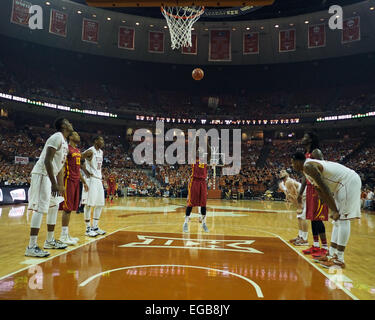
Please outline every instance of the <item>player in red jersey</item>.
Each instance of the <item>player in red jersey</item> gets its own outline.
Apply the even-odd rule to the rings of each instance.
[[[188,195],[186,212],[185,217],[185,221],[183,225],[183,232],[188,232],[188,224],[193,207],[200,206],[201,208],[202,226],[205,232],[209,232],[206,223],[206,214],[207,192],[207,185],[206,181],[207,177],[207,164],[200,162],[198,156],[195,164],[192,164],[192,172],[191,176],[189,180],[188,189]]]
[[[321,256],[325,256],[328,251],[325,228],[323,221],[328,221],[328,217],[329,211],[328,206],[321,201],[317,192],[312,184],[304,177],[303,178],[302,183],[298,198],[298,202],[301,204],[302,194],[306,186],[306,219],[311,221],[313,240],[313,246],[303,251],[304,254],[311,254],[315,258]],[[323,160],[323,155],[319,148],[319,143],[317,135],[312,132],[306,132],[301,142],[305,147],[305,157],[319,160]],[[319,237],[322,243],[322,248],[320,248]]]
[[[111,173],[108,178],[107,181],[108,188],[107,191],[107,199],[110,200],[111,203],[113,203],[113,197],[115,196],[117,187],[116,184],[117,184],[116,179],[117,181],[115,173]]]
[[[77,211],[79,205],[80,181],[81,181],[85,190],[88,191],[88,186],[81,173],[81,159],[89,158],[92,154],[91,150],[81,155],[81,153],[77,146],[80,141],[80,137],[78,133],[73,131],[68,138],[69,146],[69,150],[64,169],[64,185],[65,189],[64,196],[64,201],[60,205],[60,210],[63,210],[62,219],[62,227],[60,241],[69,245],[75,245],[79,239],[70,237],[68,229],[71,211]]]

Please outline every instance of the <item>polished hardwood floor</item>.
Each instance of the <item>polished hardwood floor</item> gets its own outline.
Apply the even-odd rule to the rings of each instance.
[[[64,250],[50,250],[51,256],[44,259],[25,257],[24,252],[28,243],[31,214],[25,205],[0,207],[0,299],[170,299],[299,300],[347,300],[356,299],[375,300],[375,215],[364,211],[361,219],[352,222],[350,239],[345,254],[346,269],[342,270],[324,268],[313,262],[310,256],[304,256],[301,251],[307,247],[294,247],[287,242],[297,234],[297,221],[294,209],[283,202],[237,200],[239,201],[209,200],[207,223],[210,230],[204,233],[198,220],[197,208],[194,208],[188,234],[182,232],[186,199],[142,198],[130,197],[116,200],[111,204],[107,204],[101,218],[100,227],[107,231],[106,235],[94,238],[85,237],[84,230],[83,214],[71,213],[70,234],[81,239],[79,243]],[[46,237],[45,217],[38,240],[41,248]],[[61,213],[56,228],[56,239],[61,235]],[[326,226],[328,240],[333,226],[327,221]]]

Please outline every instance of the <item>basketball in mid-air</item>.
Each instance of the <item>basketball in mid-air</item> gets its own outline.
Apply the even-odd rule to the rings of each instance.
[[[195,68],[192,72],[192,76],[194,80],[199,80],[203,79],[204,75],[204,71],[203,70],[199,68]]]

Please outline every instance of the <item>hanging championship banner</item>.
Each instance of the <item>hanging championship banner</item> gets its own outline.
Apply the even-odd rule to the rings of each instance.
[[[343,24],[342,37],[342,43],[348,43],[356,41],[358,41],[361,39],[360,34],[360,17],[358,16],[356,17],[355,17],[344,20]]]
[[[296,30],[294,29],[290,29],[288,30],[283,30],[279,32],[279,52],[286,52],[295,51],[296,49]]]
[[[148,51],[152,53],[164,53],[164,34],[163,32],[153,31],[149,31]]]
[[[64,13],[53,9],[51,9],[50,14],[50,21],[49,32],[53,34],[61,36],[66,37],[67,33],[67,14]]]
[[[209,51],[209,61],[231,61],[231,34],[229,30],[210,30]]]
[[[312,48],[325,47],[326,45],[326,34],[325,27],[324,23],[319,25],[315,25],[309,26],[308,35],[308,48]]]
[[[118,48],[132,50],[136,49],[135,48],[134,44],[135,36],[135,31],[133,28],[123,27],[119,27],[118,36]]]
[[[197,34],[192,34],[191,37],[192,42],[192,46],[190,47],[182,47],[182,53],[185,54],[197,55],[197,38],[198,40]]]
[[[82,41],[93,43],[98,43],[99,27],[99,23],[96,21],[87,19],[83,19],[82,32]]]
[[[13,3],[11,15],[11,22],[17,24],[28,27],[29,23],[30,14],[29,13],[29,9],[32,5],[31,3],[23,0],[13,0]]]
[[[251,32],[247,33],[244,33],[243,36],[243,53],[244,55],[249,54],[258,54],[259,52],[259,33],[257,32]]]

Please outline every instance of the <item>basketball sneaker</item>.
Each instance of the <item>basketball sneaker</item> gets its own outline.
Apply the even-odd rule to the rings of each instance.
[[[92,228],[92,231],[96,232],[98,235],[102,235],[106,234],[106,231],[103,230],[98,227],[94,228]]]
[[[343,269],[345,268],[345,264],[344,262],[337,259],[337,258],[334,258],[330,259],[328,261],[322,262],[319,264],[325,268],[339,268]]]
[[[44,249],[64,249],[68,247],[68,245],[58,240],[54,239],[51,241],[46,240],[44,244]]]
[[[295,242],[300,239],[302,239],[298,236],[295,238],[288,241],[293,244],[295,243],[293,242]]]
[[[69,238],[77,243],[78,243],[79,239],[80,238],[74,237],[70,237],[72,236],[68,235]]]
[[[326,256],[322,256],[314,258],[313,257],[313,261],[318,262],[316,263],[326,262],[331,259],[335,259],[338,257],[335,255],[332,257],[328,255],[324,255]]]
[[[186,222],[184,222],[183,227],[183,232],[186,232],[187,234],[188,230],[188,223]]]
[[[34,257],[46,257],[50,255],[50,253],[39,248],[38,246],[35,246],[31,248],[27,247],[25,252],[25,256]]]
[[[309,245],[308,241],[303,239],[304,238],[300,238],[293,243],[295,246],[307,246]]]
[[[321,248],[319,252],[315,253],[312,254],[312,257],[315,258],[323,257],[327,255],[328,254],[328,250],[323,248]]]
[[[305,255],[306,253],[306,255],[320,252],[320,247],[315,247],[313,246],[307,249],[302,251]]]
[[[97,232],[93,231],[94,230],[90,227],[87,227],[86,230],[85,235],[91,237],[95,237],[99,234]]]
[[[203,222],[202,225],[202,227],[205,232],[209,232],[209,230],[205,222]]]
[[[60,241],[68,245],[71,245],[72,246],[77,244],[78,240],[78,238],[74,238],[70,237],[70,235],[68,234],[66,235],[61,235],[59,241]]]

